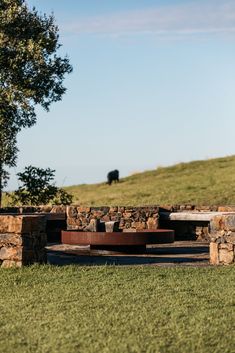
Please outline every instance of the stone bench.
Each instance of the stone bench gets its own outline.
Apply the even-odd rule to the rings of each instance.
[[[210,242],[211,234],[211,224],[214,218],[218,216],[235,216],[235,212],[219,212],[211,211],[213,212],[204,211],[200,211],[166,212],[159,212],[159,223],[161,228],[167,228],[175,230],[175,234],[176,240],[194,240],[205,241]]]
[[[160,219],[164,220],[175,221],[196,221],[194,222],[201,221],[199,222],[203,221],[210,222],[215,216],[219,216],[234,215],[235,217],[235,212],[202,212],[195,211],[193,212],[160,212]]]
[[[210,262],[212,265],[227,264],[231,264],[235,262],[235,212],[171,212],[173,213],[162,212],[160,215],[160,219],[167,220],[169,225],[172,222],[183,222],[196,224],[197,222],[202,223],[206,222],[208,230],[208,239],[210,243]]]

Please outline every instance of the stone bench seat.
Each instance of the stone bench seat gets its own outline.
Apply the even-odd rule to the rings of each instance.
[[[216,216],[222,216],[231,215],[235,216],[235,212],[200,212],[196,211],[194,212],[160,212],[160,219],[164,220],[173,221],[192,221],[209,222]]]

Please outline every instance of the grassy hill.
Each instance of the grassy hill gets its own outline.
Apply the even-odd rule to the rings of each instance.
[[[119,184],[114,184],[110,186],[104,183],[89,185],[82,185],[67,187],[66,190],[74,195],[74,203],[78,203],[82,205],[132,205],[175,204],[180,204],[189,203],[203,205],[216,205],[235,204],[235,155],[223,158],[219,158],[201,161],[195,161],[188,163],[181,163],[173,166],[162,168],[137,174],[121,179]]]
[[[125,178],[121,178],[119,183],[109,186],[105,182],[97,184],[87,184],[71,186],[64,188],[74,196],[73,203],[84,205],[102,206],[121,205],[125,206],[130,205],[134,206],[153,205],[181,204],[212,205],[235,205],[235,155],[227,157],[184,163],[180,163],[173,166],[157,168],[158,169],[136,174]],[[9,205],[9,199],[4,194],[3,205],[5,206]]]

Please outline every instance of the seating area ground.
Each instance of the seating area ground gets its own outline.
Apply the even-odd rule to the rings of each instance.
[[[49,264],[61,266],[66,265],[73,264],[89,266],[94,265],[98,266],[103,265],[124,265],[126,266],[131,265],[160,266],[164,267],[185,266],[204,267],[209,265],[209,246],[206,242],[186,241],[177,241],[171,244],[149,245],[145,253],[137,254],[130,254],[116,253],[104,250],[92,250],[87,246],[77,246],[54,243],[48,244],[47,248],[48,260]]]

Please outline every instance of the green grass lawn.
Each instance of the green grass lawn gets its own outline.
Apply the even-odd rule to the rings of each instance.
[[[34,266],[21,269],[0,270],[0,352],[5,353],[72,352],[118,352],[123,353],[127,352],[198,353],[235,353],[235,267],[182,268],[136,267],[118,267],[113,266],[91,267],[68,266],[64,267],[42,266]]]

